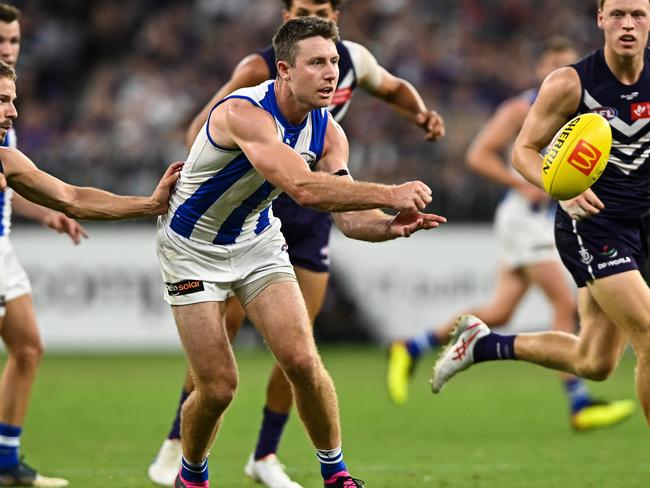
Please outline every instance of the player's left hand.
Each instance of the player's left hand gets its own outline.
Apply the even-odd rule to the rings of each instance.
[[[426,112],[422,112],[417,115],[415,121],[417,125],[425,130],[425,139],[431,141],[435,141],[445,136],[445,126],[444,121],[440,115],[434,110],[431,110]]]
[[[571,218],[578,221],[598,214],[605,207],[602,202],[591,189],[587,189],[585,192],[572,199],[558,202],[564,211],[568,213]]]
[[[75,220],[68,217],[60,212],[50,212],[45,218],[43,222],[46,226],[60,233],[64,233],[68,235],[74,243],[76,245],[80,244],[82,238],[88,238],[88,234],[84,227]]]
[[[184,162],[175,162],[168,167],[151,196],[153,204],[153,215],[159,215],[163,214],[167,211],[169,204],[169,200],[180,175]]]
[[[410,213],[398,213],[389,225],[389,233],[393,238],[402,237],[408,237],[419,230],[433,229],[446,222],[447,218],[434,214],[416,212]]]

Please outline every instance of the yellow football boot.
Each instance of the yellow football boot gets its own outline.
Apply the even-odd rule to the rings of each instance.
[[[410,354],[405,344],[399,341],[394,341],[390,346],[388,350],[387,380],[387,388],[390,399],[397,405],[401,405],[405,404],[408,398],[410,377],[413,371],[415,365],[415,361]]]
[[[619,400],[621,401],[603,402],[596,402],[581,409],[571,415],[571,424],[574,429],[578,431],[584,431],[611,426],[619,423],[632,415],[635,409],[636,403],[631,400]]]

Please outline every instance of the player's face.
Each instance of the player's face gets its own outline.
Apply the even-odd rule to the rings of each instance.
[[[16,96],[16,90],[15,83],[8,78],[2,77],[0,80],[0,141],[4,141],[7,133],[11,128],[13,124],[13,120],[18,116],[14,103]]]
[[[559,68],[569,65],[577,61],[578,57],[577,52],[572,49],[567,49],[567,50],[555,52],[549,52],[543,55],[537,66],[537,70],[536,70],[538,81],[541,82],[552,72]]]
[[[339,72],[338,62],[339,56],[334,42],[319,36],[302,40],[298,44],[298,51],[294,67],[290,68],[292,91],[300,102],[312,108],[326,107],[331,104],[338,80]]]
[[[324,3],[316,3],[311,0],[293,0],[291,8],[283,11],[283,21],[285,21],[300,17],[315,16],[327,20],[338,22],[339,11],[333,9],[332,5],[328,2]]]
[[[11,66],[15,68],[20,49],[20,27],[18,21],[14,21],[9,23],[0,21],[0,59]]]
[[[598,11],[598,25],[604,32],[606,46],[618,56],[631,57],[640,55],[647,44],[650,27],[650,6],[648,0],[606,0],[602,10]]]

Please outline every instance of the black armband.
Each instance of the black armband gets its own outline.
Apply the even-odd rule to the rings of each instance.
[[[346,169],[341,169],[331,174],[335,175],[333,176],[349,176],[350,174],[348,170]]]

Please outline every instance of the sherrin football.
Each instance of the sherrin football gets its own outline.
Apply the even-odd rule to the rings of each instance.
[[[580,114],[568,122],[560,129],[554,137],[543,159],[542,172],[542,179],[545,190],[554,198],[558,200],[568,200],[581,194],[597,181],[603,172],[607,164],[611,148],[612,138],[610,125],[604,117],[595,113]]]

